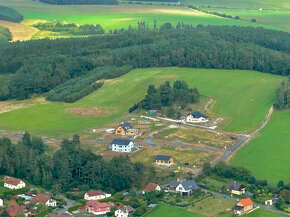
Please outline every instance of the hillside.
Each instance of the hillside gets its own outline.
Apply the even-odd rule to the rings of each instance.
[[[69,136],[77,132],[81,132],[86,129],[96,127],[101,127],[125,114],[132,105],[144,97],[148,85],[153,83],[158,85],[167,80],[175,80],[177,79],[186,80],[190,86],[196,86],[202,95],[213,97],[216,102],[214,109],[215,113],[225,118],[224,129],[231,131],[243,131],[252,129],[263,119],[274,100],[275,90],[281,82],[282,77],[252,71],[226,70],[192,69],[186,68],[159,68],[155,69],[141,69],[135,70],[119,78],[106,81],[103,87],[84,98],[72,104],[56,103],[52,103],[48,102],[9,112],[0,114],[0,128],[12,131],[27,130],[34,134],[58,137]],[[102,110],[101,115],[91,116],[93,117],[73,116],[65,111],[69,108],[74,108],[79,108],[96,107]],[[105,112],[109,110],[109,114]]]

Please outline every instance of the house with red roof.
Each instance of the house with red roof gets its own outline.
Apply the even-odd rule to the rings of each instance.
[[[150,183],[152,182],[148,183],[148,184],[145,189],[144,188],[143,194],[147,192],[147,193],[152,191],[154,191],[152,190],[161,191],[161,189],[159,185],[155,183]]]
[[[25,211],[25,207],[24,206],[16,205],[18,204],[14,204],[9,206],[8,207],[6,210],[9,215],[9,216],[13,217],[19,214],[20,213],[24,212]]]
[[[242,199],[235,205],[234,210],[235,214],[236,214],[240,215],[245,214],[251,211],[252,209],[253,211],[253,205],[254,205],[253,201],[249,198],[244,198],[246,199]]]
[[[57,206],[57,201],[51,198],[50,196],[42,194],[37,194],[36,196],[31,199],[30,204],[35,205],[40,204],[40,203],[45,205],[49,207],[53,207]]]
[[[4,187],[14,190],[15,189],[20,189],[25,187],[26,186],[25,182],[24,182],[20,179],[15,178],[11,177],[6,177],[8,176],[4,177]]]
[[[99,200],[111,197],[111,194],[106,193],[101,190],[91,190],[87,192],[86,192],[84,196],[84,199],[87,200]]]
[[[110,212],[110,208],[111,208],[109,204],[105,203],[102,203],[96,200],[91,200],[87,201],[87,202],[85,207],[88,212],[93,214],[96,215],[103,215],[109,212]]]

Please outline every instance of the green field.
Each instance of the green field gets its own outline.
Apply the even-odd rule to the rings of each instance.
[[[128,28],[129,25],[136,26],[138,21],[145,21],[152,28],[155,19],[158,26],[164,23],[169,22],[175,25],[176,23],[181,22],[188,24],[199,25],[197,24],[212,25],[231,25],[262,26],[262,25],[249,22],[223,18],[187,8],[178,6],[145,5],[127,4],[115,5],[111,6],[93,5],[88,6],[84,5],[72,5],[68,6],[52,5],[25,0],[12,0],[8,1],[4,0],[0,0],[0,5],[12,7],[20,11],[25,17],[24,23],[30,23],[26,20],[32,21],[39,20],[55,20],[75,23],[78,24],[101,24],[105,30],[113,29]],[[269,28],[277,28],[273,26]]]
[[[284,217],[287,215],[278,214],[270,211],[266,211],[266,210],[260,208],[260,209],[254,211],[246,215],[248,217]],[[218,217],[232,217],[233,215],[229,213],[225,213],[227,214],[218,215]]]
[[[160,203],[157,208],[148,214],[143,216],[150,217],[204,217],[203,215],[185,210],[185,209],[178,207],[162,203]]]
[[[290,110],[286,111],[276,112],[272,115],[271,119],[264,129],[261,132],[261,136],[253,140],[236,154],[231,163],[237,166],[242,166],[247,168],[251,170],[256,177],[260,179],[264,179],[268,180],[271,184],[276,185],[278,181],[282,179],[285,183],[289,183],[290,181],[289,165],[290,165],[289,151],[290,145]]]
[[[232,15],[233,17],[238,16],[243,20],[249,21],[253,18],[255,18],[257,22],[263,24],[272,26],[276,26],[287,31],[290,31],[290,10],[286,11],[280,10],[254,10],[234,9],[226,9],[208,8],[204,8],[201,10],[206,11],[213,12],[217,12],[229,15]]]
[[[121,77],[112,80],[106,81],[103,87],[84,98],[72,104],[58,103],[42,103],[26,108],[0,114],[0,129],[4,129],[12,131],[19,130],[26,130],[38,135],[47,135],[55,137],[62,137],[81,132],[82,130],[94,127],[98,128],[103,126],[111,121],[115,120],[127,112],[129,107],[141,100],[145,95],[147,87],[151,84],[159,85],[166,80],[172,80],[181,79],[186,80],[190,87],[196,86],[202,94],[213,98],[216,101],[213,112],[225,118],[223,129],[230,131],[242,131],[249,130],[257,126],[264,118],[275,97],[275,90],[280,84],[283,77],[274,75],[251,71],[231,70],[198,69],[184,68],[154,68],[152,69],[137,69]],[[68,108],[77,108],[84,109],[85,111],[87,107],[97,107],[104,111],[108,111],[112,114],[94,117],[74,116],[64,110]]]

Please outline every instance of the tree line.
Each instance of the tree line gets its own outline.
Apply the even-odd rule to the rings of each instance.
[[[15,22],[21,22],[23,19],[23,15],[16,10],[12,8],[4,6],[0,6],[0,20],[3,20]]]
[[[47,22],[43,23],[39,23],[32,25],[35,27],[41,30],[56,32],[67,33],[74,35],[93,35],[104,34],[105,32],[101,25],[97,24],[97,25],[88,24],[77,26],[77,25],[73,23],[69,23],[53,22]]]
[[[3,42],[11,41],[13,39],[12,36],[12,35],[9,29],[3,26],[0,26],[0,42],[4,43]]]
[[[114,5],[118,4],[118,0],[39,0],[42,2],[50,4],[63,5]]]
[[[165,83],[160,85],[160,87],[156,89],[154,85],[149,85],[145,98],[138,103],[132,106],[129,110],[130,113],[137,109],[154,110],[161,110],[166,108],[166,112],[168,117],[174,117],[179,118],[181,115],[178,108],[185,109],[188,104],[195,103],[199,101],[200,94],[197,88],[189,88],[186,82],[181,80],[177,80],[173,83],[173,87],[170,86],[170,82],[166,81]]]
[[[290,60],[289,47],[290,37],[289,33],[282,33],[261,28],[245,27],[213,26],[204,26],[200,25],[196,27],[179,23],[174,28],[169,22],[157,28],[156,21],[153,29],[149,29],[145,22],[140,22],[137,29],[131,27],[114,31],[109,31],[109,34],[96,37],[61,39],[51,40],[47,39],[22,42],[8,43],[0,49],[0,73],[14,75],[8,82],[9,90],[3,98],[10,99],[14,98],[25,99],[34,94],[41,95],[47,93],[51,100],[64,101],[66,93],[74,93],[79,96],[72,98],[78,99],[91,91],[83,91],[86,85],[91,85],[94,81],[106,78],[114,78],[124,74],[135,68],[168,67],[173,66],[197,68],[236,69],[254,70],[281,75],[290,75]],[[259,41],[260,34],[264,35]],[[66,101],[75,101],[70,99]]]
[[[155,179],[155,172],[154,168],[150,168],[139,162],[135,163],[131,162],[128,157],[116,157],[109,161],[104,160],[101,155],[96,155],[91,151],[82,149],[78,136],[74,136],[72,140],[66,139],[62,141],[60,149],[54,153],[52,157],[46,154],[47,146],[40,138],[31,137],[29,133],[25,133],[21,141],[16,144],[11,143],[10,139],[4,138],[0,139],[0,174],[12,176],[20,178],[33,184],[38,185],[56,192],[60,192],[69,191],[77,187],[84,190],[93,189],[101,189],[112,193],[135,187],[140,188],[146,184],[151,179]]]
[[[278,110],[287,109],[289,109],[290,107],[290,76],[289,76],[287,81],[282,81],[281,85],[276,89],[276,100],[274,104],[274,108]]]

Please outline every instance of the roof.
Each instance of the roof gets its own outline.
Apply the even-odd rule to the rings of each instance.
[[[126,131],[133,128],[132,126],[129,122],[125,122],[119,125]]]
[[[26,208],[24,206],[20,206],[16,204],[12,205],[10,205],[6,210],[11,217],[13,217],[22,212],[24,212],[22,211]]]
[[[104,192],[101,190],[91,190],[86,193],[89,197],[95,196],[104,195]]]
[[[245,188],[245,185],[243,185],[240,183],[233,181],[231,181],[228,185],[228,189],[231,190],[239,191]]]
[[[134,208],[129,205],[125,206],[120,209],[123,213],[129,213],[134,211]]]
[[[110,144],[122,145],[127,146],[132,142],[132,140],[120,139],[113,139]]]
[[[102,203],[96,200],[89,200],[91,201],[87,201],[86,204],[87,206],[95,208],[103,208],[110,207],[110,205],[106,203]]]
[[[248,206],[253,205],[253,201],[249,198],[244,198],[246,199],[241,199],[237,204],[237,206],[241,206],[244,207]]]
[[[21,184],[19,183],[23,180],[11,177],[9,177],[5,182],[5,183],[16,186],[19,184]]]
[[[30,204],[35,204],[40,203],[47,204],[45,203],[51,199],[51,198],[50,196],[42,194],[37,194],[36,196],[31,199]]]
[[[200,188],[195,181],[196,180],[187,180],[185,179],[181,181],[171,181],[169,185],[175,187],[177,187],[180,183],[186,191],[191,190],[196,190],[200,189]]]
[[[209,117],[203,114],[198,111],[194,111],[192,114],[193,117],[195,118],[199,118],[204,117],[202,118],[207,118]]]
[[[162,155],[157,155],[155,159],[158,160],[160,160],[169,161],[172,156]]]
[[[148,184],[144,190],[147,192],[149,192],[156,189],[159,185],[154,183],[150,183],[152,182],[148,183]]]

